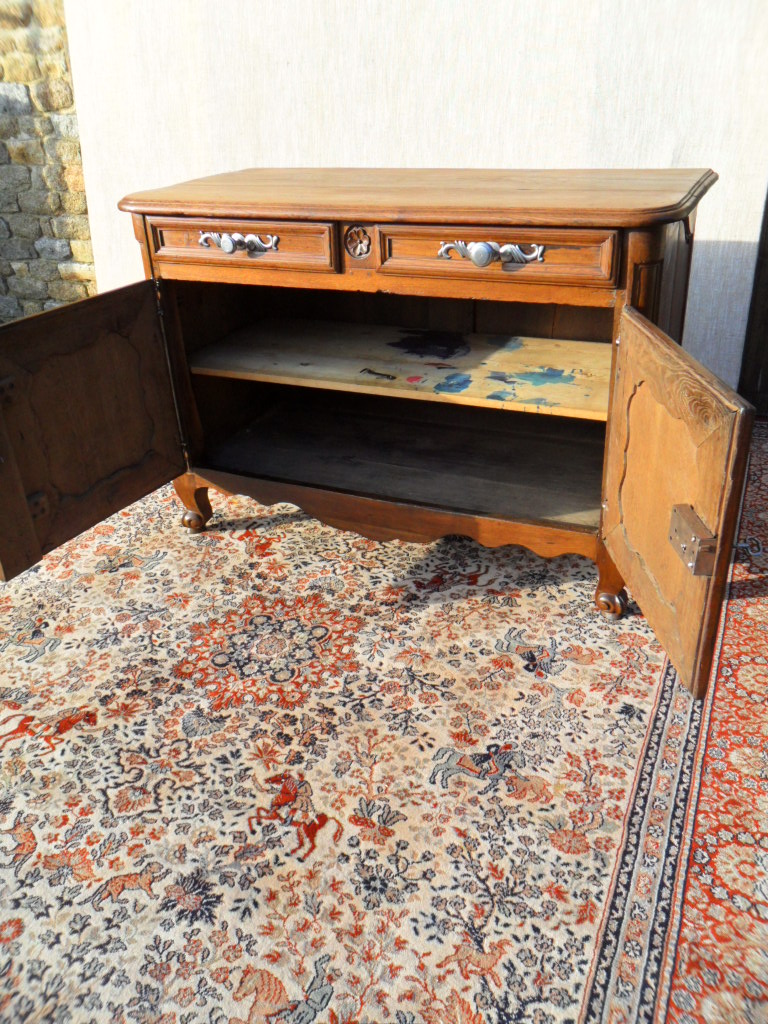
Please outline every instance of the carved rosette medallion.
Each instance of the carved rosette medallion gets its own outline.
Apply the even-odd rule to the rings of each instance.
[[[344,245],[347,252],[352,258],[359,259],[363,259],[367,257],[371,250],[371,238],[365,229],[362,226],[356,225],[348,228],[344,237]]]

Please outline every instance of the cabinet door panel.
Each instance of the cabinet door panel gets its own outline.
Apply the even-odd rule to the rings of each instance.
[[[151,282],[146,281],[4,326],[0,331],[0,544],[0,571],[6,580],[26,569],[48,551],[185,471],[167,364]]]
[[[753,413],[751,406],[632,308],[627,308],[621,318],[618,368],[611,413],[604,485],[603,539],[606,547],[685,685],[699,696],[706,690],[741,495]],[[713,536],[714,556],[696,558],[692,531],[677,530],[677,542],[670,539],[674,507],[680,507],[674,522],[694,523],[702,536]]]

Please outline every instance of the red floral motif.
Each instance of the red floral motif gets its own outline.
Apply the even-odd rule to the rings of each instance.
[[[551,833],[550,838],[552,845],[562,852],[570,854],[582,854],[588,851],[590,847],[590,843],[582,833],[572,829],[560,829]]]
[[[24,929],[22,920],[19,918],[15,918],[4,921],[0,925],[0,943],[8,943],[13,941],[21,935]]]
[[[126,785],[115,791],[113,795],[113,804],[118,814],[133,814],[150,805],[153,799],[151,793],[144,786]]]
[[[249,703],[259,704],[274,703],[283,708],[296,708],[305,703],[313,689],[323,684],[333,688],[346,673],[356,671],[357,662],[353,652],[355,635],[362,623],[356,615],[345,616],[325,604],[318,594],[305,597],[267,599],[259,595],[250,596],[224,618],[192,626],[193,641],[184,659],[175,666],[174,674],[207,690],[213,711]]]

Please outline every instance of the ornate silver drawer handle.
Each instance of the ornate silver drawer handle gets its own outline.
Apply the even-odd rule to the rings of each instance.
[[[201,230],[199,240],[199,246],[209,247],[211,243],[219,248],[225,253],[229,254],[244,250],[253,255],[259,255],[269,251],[278,251],[279,235],[266,235],[266,241],[259,236],[252,234],[207,232]]]
[[[509,244],[500,245],[495,242],[473,242],[455,241],[453,242],[441,242],[437,258],[451,259],[451,250],[463,258],[469,259],[478,267],[485,267],[494,262],[524,264],[530,263],[534,261],[543,262],[543,256],[545,249],[544,245],[532,244],[524,248],[531,250],[526,252],[521,245]]]

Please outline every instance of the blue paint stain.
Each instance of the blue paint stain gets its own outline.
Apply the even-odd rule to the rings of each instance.
[[[523,381],[537,387],[542,386],[558,384],[569,384],[574,382],[575,378],[574,373],[568,373],[562,368],[542,367],[534,371],[523,372],[516,375],[518,380]]]
[[[538,406],[557,406],[561,403],[549,401],[549,399],[541,397],[526,399],[521,400],[521,404],[530,404]]]
[[[444,381],[435,386],[434,391],[438,393],[456,394],[462,392],[468,388],[471,382],[471,375],[464,373],[454,373],[448,375]]]
[[[505,401],[515,397],[514,392],[510,391],[501,390],[490,393],[485,397],[489,400]]]

